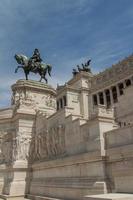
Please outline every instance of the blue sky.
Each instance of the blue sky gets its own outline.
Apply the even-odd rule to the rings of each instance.
[[[14,71],[17,64],[14,58],[14,53],[22,53],[30,57],[32,55],[34,48],[38,48],[44,61],[53,65],[52,78],[48,81],[55,87],[57,83],[62,84],[72,77],[72,70],[78,63],[79,65],[90,58],[92,59],[91,67],[94,73],[101,71],[129,55],[133,53],[133,0],[37,0],[1,0],[0,3],[0,107],[7,106],[10,104],[10,85],[16,82],[16,80],[24,77],[23,73],[20,70],[18,74],[14,74]],[[31,78],[37,79],[40,77],[35,77],[31,76]]]

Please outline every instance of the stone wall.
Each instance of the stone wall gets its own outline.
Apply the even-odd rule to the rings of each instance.
[[[106,165],[105,159],[104,142],[103,134],[108,130],[114,129],[114,121],[113,116],[107,113],[107,119],[103,119],[103,113],[97,112],[92,121],[88,121],[77,115],[68,114],[67,108],[59,111],[47,118],[40,115],[38,116],[36,121],[38,125],[36,127],[34,144],[33,149],[35,150],[33,155],[34,157],[31,164],[32,172],[30,184],[28,192],[28,197],[32,198],[39,195],[43,196],[47,196],[59,198],[78,199],[82,199],[85,195],[94,194],[104,193],[109,192],[111,187],[106,175],[105,165]],[[43,122],[42,124],[41,119]]]
[[[133,110],[133,87],[129,87],[127,90],[126,88],[123,96],[119,98],[119,101],[116,106],[116,114],[118,122],[120,127],[118,129],[105,133],[105,143],[106,155],[108,159],[108,175],[112,181],[114,185],[114,191],[117,192],[128,193],[132,193],[133,191],[132,184],[133,186],[133,169],[132,171],[133,163],[133,114],[132,116]]]
[[[109,132],[105,134],[106,142],[106,155],[108,159],[108,175],[112,181],[114,185],[114,191],[117,192],[128,193],[132,193],[133,191],[132,187],[133,181],[133,169],[132,171],[133,163],[133,126],[132,125],[118,129],[114,131]]]
[[[46,196],[59,198],[72,199],[82,199],[84,195],[90,194],[94,194],[103,193],[107,192],[107,182],[105,173],[104,169],[105,165],[104,160],[97,151],[92,153],[80,154],[75,156],[63,157],[64,158],[53,159],[50,161],[40,162],[33,165],[32,164],[32,169],[33,171],[30,185],[29,194],[33,196]]]
[[[120,126],[124,126],[124,122],[126,126],[127,125],[133,124],[133,86],[131,86],[127,88],[124,91],[124,95],[120,96],[119,99],[118,103],[115,106],[116,111],[115,114],[116,120],[122,125]]]

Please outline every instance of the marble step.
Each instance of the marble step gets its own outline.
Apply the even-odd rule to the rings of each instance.
[[[50,197],[41,196],[27,195],[28,197],[28,199],[33,200],[63,200],[65,199],[61,199],[57,198],[59,199]]]
[[[109,194],[105,194],[93,195],[89,195],[85,197],[85,200],[133,200],[133,194],[123,193],[107,193]]]
[[[31,200],[27,198],[25,198],[22,196],[14,196],[4,195],[0,195],[0,200]]]

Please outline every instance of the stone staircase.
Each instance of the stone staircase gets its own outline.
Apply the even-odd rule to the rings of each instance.
[[[33,200],[66,200],[64,199],[60,199],[48,197],[43,196],[39,196],[27,195],[28,197],[28,199]]]
[[[26,198],[22,196],[12,196],[4,195],[0,195],[0,200],[31,200],[27,198]]]
[[[126,194],[122,193],[107,193],[109,194],[104,194],[94,195],[90,196],[90,195],[85,197],[86,200],[133,200],[133,194],[124,193]]]

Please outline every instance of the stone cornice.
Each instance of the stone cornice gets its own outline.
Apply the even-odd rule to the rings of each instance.
[[[79,93],[80,91],[80,89],[77,89],[71,86],[66,84],[67,85],[65,85],[60,89],[56,91],[58,92],[57,95],[58,96],[65,91],[65,92],[68,91],[73,91]]]
[[[12,89],[13,91],[17,88],[24,88],[24,87],[30,90],[31,89],[35,91],[42,91],[40,92],[44,91],[46,94],[46,92],[51,93],[54,95],[56,95],[56,90],[49,85],[36,81],[30,80],[25,80],[21,79],[17,81],[16,84],[12,85]]]
[[[89,80],[90,79],[91,80],[94,75],[90,73],[81,71],[82,72],[80,72],[75,76],[71,79],[65,84],[61,86],[58,86],[57,89],[58,94],[59,94],[63,91],[64,91],[65,88],[71,88],[75,89],[71,86],[79,80],[83,78],[85,78]]]
[[[10,108],[6,108],[0,109],[0,120],[10,120],[12,117],[13,113],[13,109],[11,106]]]
[[[70,80],[67,82],[68,85],[72,85],[73,84],[82,78],[86,78],[89,79],[90,78],[91,79],[94,75],[91,73],[86,72],[82,71],[80,72]]]
[[[62,157],[55,160],[50,160],[43,162],[43,161],[32,165],[33,169],[36,170],[40,169],[41,170],[49,168],[53,168],[65,166],[74,165],[82,163],[88,163],[94,161],[92,162],[97,162],[101,161],[101,162],[105,160],[105,159],[106,158],[101,156],[99,151],[95,151],[95,152],[84,153],[79,155],[75,155],[67,156],[62,158]]]
[[[19,112],[15,113],[15,114],[12,119],[12,121],[16,121],[18,119],[31,119],[29,120],[34,119],[35,119],[36,115],[36,112],[34,111],[30,112]]]
[[[68,85],[64,85],[64,87],[59,90],[57,96],[58,96],[64,92],[64,91],[67,92],[65,91],[69,92],[73,91],[71,92],[81,93],[83,91],[84,93],[84,91],[88,92],[91,90],[85,87],[82,87],[78,89],[77,89],[72,86]]]

